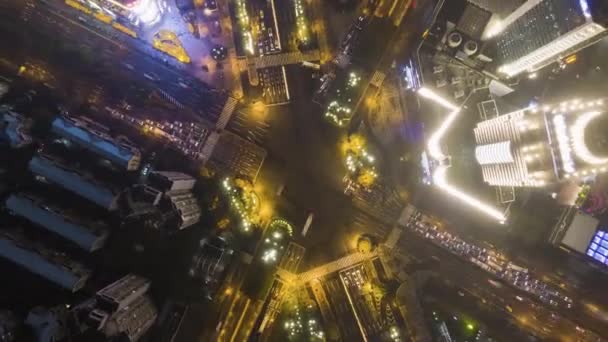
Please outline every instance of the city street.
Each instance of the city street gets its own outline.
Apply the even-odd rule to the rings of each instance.
[[[185,240],[186,234],[215,235],[230,247],[231,262],[221,273],[192,284],[168,280],[178,291],[191,285],[199,298],[183,306],[176,341],[232,341],[263,340],[285,326],[280,311],[300,290],[310,297],[308,309],[323,314],[324,333],[337,332],[342,341],[374,340],[396,329],[405,332],[397,306],[393,286],[418,284],[418,275],[406,266],[431,264],[429,292],[408,286],[408,295],[424,308],[419,321],[429,317],[423,297],[432,297],[438,310],[451,313],[463,308],[488,314],[486,323],[508,342],[533,337],[548,341],[583,341],[593,333],[608,337],[608,327],[601,312],[603,288],[599,286],[590,294],[587,287],[572,284],[547,262],[532,262],[533,258],[506,255],[510,250],[477,237],[473,211],[454,210],[461,203],[418,179],[423,136],[431,134],[438,120],[430,113],[408,113],[408,107],[418,107],[415,91],[402,89],[403,63],[413,55],[438,0],[361,1],[334,8],[321,0],[258,1],[248,0],[218,0],[213,10],[192,1],[193,11],[183,16],[173,0],[155,24],[131,34],[99,20],[99,16],[78,7],[80,3],[46,0],[8,0],[0,4],[0,72],[23,77],[23,85],[54,96],[51,116],[62,110],[96,120],[108,131],[131,132],[136,139],[164,143],[162,151],[177,157],[178,163],[162,162],[177,170],[188,167],[193,174],[154,188],[151,180],[160,149],[137,149],[138,165],[129,170],[146,200],[151,222],[179,221],[180,227],[171,233]],[[534,101],[561,98],[574,89],[601,97],[608,69],[600,56],[580,53],[578,63],[521,80],[521,89],[530,89]],[[348,104],[333,112],[312,100],[324,73],[341,81],[327,93]],[[181,63],[151,44],[155,40],[179,40],[192,60]],[[407,203],[432,211],[433,217],[420,214],[421,221],[406,227],[399,217]],[[483,167],[468,127],[466,134],[452,134],[473,144],[457,151]],[[497,240],[519,241],[514,227],[486,234]],[[509,154],[504,161],[488,158],[488,165],[514,163],[510,143],[507,152],[493,148],[488,154]],[[57,142],[56,138],[35,138],[31,154]],[[167,234],[160,241],[185,254],[167,241],[196,245],[199,239],[184,242]],[[593,47],[594,55],[606,55],[608,43],[602,42]],[[488,182],[477,171],[457,177]],[[130,124],[130,130],[109,125],[119,118]],[[544,206],[526,193],[524,206]],[[394,249],[385,239],[389,232],[400,239]],[[195,220],[196,229],[181,230],[186,219]],[[139,252],[152,250],[143,244],[125,247]],[[398,269],[384,269],[398,258],[403,262]],[[419,139],[405,137],[410,130],[419,130]],[[157,211],[161,204],[170,207],[171,215]],[[188,203],[174,202],[173,197],[186,195]],[[552,201],[559,195],[543,193],[543,200]],[[361,169],[366,171],[370,183],[364,184]],[[451,158],[436,160],[452,167]],[[78,163],[78,167],[99,167],[91,163]],[[558,75],[568,75],[568,81],[560,82]],[[331,55],[344,57],[329,63]],[[584,85],[586,79],[601,86]],[[342,122],[335,113],[347,116]]]
[[[296,231],[303,225],[308,212],[314,213],[314,218],[310,229],[302,244],[307,248],[304,269],[342,255],[348,250],[350,241],[359,233],[384,234],[388,229],[391,218],[383,216],[381,203],[369,201],[367,210],[361,210],[362,205],[355,205],[352,198],[343,194],[344,188],[343,178],[346,172],[343,161],[338,158],[339,143],[347,133],[331,126],[323,117],[320,108],[310,100],[315,88],[315,83],[311,76],[311,70],[297,66],[286,67],[292,103],[284,107],[271,108],[268,121],[272,124],[272,129],[268,136],[266,146],[269,154],[261,173],[261,184],[272,195],[280,186],[285,186],[283,193],[276,201],[278,209],[285,207],[294,217],[289,219],[297,226]],[[395,39],[400,44],[391,47],[380,65],[383,71],[390,66],[389,60],[408,52],[410,41],[416,37],[413,32],[422,31],[417,25],[423,24],[412,18],[434,4],[430,1],[420,2],[405,18]]]
[[[593,323],[593,318],[585,317],[585,313],[577,310],[563,311],[558,315],[543,304],[531,298],[523,291],[514,288],[502,282],[485,271],[471,263],[453,255],[453,254],[412,232],[405,230],[402,235],[400,242],[402,250],[424,260],[439,258],[439,269],[435,271],[456,286],[462,288],[478,301],[484,301],[493,308],[513,317],[520,329],[531,331],[542,336],[552,336],[559,338],[570,336],[577,333],[576,324],[580,324],[595,330],[596,333],[605,334],[607,330],[603,324]],[[549,331],[545,331],[540,327],[528,324],[528,321],[520,318],[535,316],[542,322],[558,320],[560,324],[555,324]]]
[[[9,25],[19,18],[24,9],[22,3],[15,4],[11,3],[3,13],[5,36],[14,39],[7,50],[19,55],[19,61],[34,58],[44,59],[43,50],[27,50],[33,48],[26,45],[29,40],[22,37],[28,24],[31,30],[45,36],[54,33],[53,37],[63,37],[60,46],[70,43],[88,58],[87,62],[96,65],[88,70],[89,74],[70,69],[65,65],[58,78],[67,81],[77,79],[88,79],[90,90],[98,86],[102,87],[110,102],[124,99],[134,104],[146,100],[153,92],[158,97],[191,115],[190,120],[205,120],[211,123],[216,122],[228,96],[224,91],[214,89],[194,77],[166,65],[161,61],[135,50],[124,48],[124,45],[90,29],[81,23],[63,15],[43,4],[37,4],[32,8],[28,8],[28,19],[26,23],[21,22],[17,25]],[[65,83],[52,86],[60,91],[67,88]],[[116,78],[128,80],[126,82],[116,82]],[[133,91],[133,87],[137,87],[137,92]],[[96,54],[92,51],[103,51]],[[7,39],[4,44],[10,44]]]

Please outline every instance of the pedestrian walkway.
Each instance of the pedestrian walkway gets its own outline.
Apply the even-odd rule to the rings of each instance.
[[[304,53],[298,52],[292,52],[277,54],[266,55],[264,56],[248,57],[246,65],[253,65],[257,69],[259,69],[277,66],[282,66],[301,63],[307,61],[307,62],[318,61],[320,60],[320,54],[319,50],[312,50]]]
[[[370,253],[362,253],[356,252],[336,260],[317,267],[305,272],[298,274],[294,274],[283,269],[278,269],[277,274],[279,277],[292,285],[301,286],[311,281],[353,266],[363,262],[377,257],[377,253],[375,251]]]

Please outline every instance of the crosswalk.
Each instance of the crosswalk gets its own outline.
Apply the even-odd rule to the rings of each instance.
[[[165,91],[161,89],[158,89],[160,96],[167,101],[174,105],[178,108],[180,109],[184,109],[185,107],[184,105],[172,96]]]
[[[219,130],[223,130],[226,126],[231,118],[235,110],[238,103],[238,101],[233,97],[229,97],[224,106],[221,113],[219,118],[216,124],[216,128]]]

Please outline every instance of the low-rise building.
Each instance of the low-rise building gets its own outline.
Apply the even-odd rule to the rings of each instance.
[[[36,175],[43,177],[48,181],[56,184],[67,190],[80,196],[108,210],[113,210],[117,209],[117,203],[120,193],[109,184],[103,184],[84,171],[74,169],[67,166],[57,159],[47,155],[38,155],[33,157],[29,164],[29,170]]]
[[[168,171],[155,171],[150,174],[150,183],[156,188],[160,190],[165,192],[174,191],[185,191],[190,190],[193,188],[196,181],[192,176],[180,172]]]
[[[67,139],[92,152],[120,167],[127,170],[135,170],[139,167],[141,160],[141,155],[139,150],[133,146],[125,139],[120,139],[112,137],[107,133],[108,129],[100,124],[85,118],[77,118],[65,116],[59,116],[53,121],[51,129],[53,133]]]
[[[5,143],[14,148],[18,148],[30,144],[32,141],[31,137],[28,132],[30,122],[22,116],[5,108],[0,108],[0,143]]]
[[[14,214],[20,216],[37,225],[74,243],[84,250],[92,252],[102,247],[107,239],[109,232],[106,226],[97,222],[87,222],[84,220],[67,213],[63,210],[50,204],[42,199],[28,194],[12,194],[5,202],[5,207]]]
[[[171,226],[175,226],[175,230],[181,230],[199,222],[201,215],[201,209],[196,198],[192,192],[170,192],[165,194],[165,205],[169,208],[171,213],[174,213],[177,220],[175,223],[171,222]]]
[[[82,318],[77,324],[84,331],[92,329],[106,338],[122,338],[127,341],[139,341],[155,322],[158,315],[157,308],[147,294],[150,284],[148,280],[137,275],[129,274],[99,291],[95,297],[75,308],[75,317]]]
[[[77,291],[82,288],[87,280],[91,276],[91,271],[81,264],[73,260],[67,255],[61,251],[50,249],[46,247],[38,241],[25,236],[19,229],[2,229],[0,232],[0,256],[5,258],[26,269],[60,286],[73,292]]]

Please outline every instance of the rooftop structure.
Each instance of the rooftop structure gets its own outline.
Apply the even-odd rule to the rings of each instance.
[[[514,11],[518,7],[527,0],[469,0],[467,1],[478,6],[502,18],[506,17],[508,15]]]
[[[29,170],[36,175],[41,176],[48,180],[108,210],[113,210],[117,208],[117,202],[119,193],[107,185],[101,183],[82,171],[73,169],[61,164],[59,161],[49,156],[42,155],[38,155],[33,157],[29,164]]]
[[[477,144],[475,156],[482,169],[484,181],[493,186],[536,187],[575,177],[580,178],[608,170],[608,149],[601,141],[601,129],[607,120],[604,114],[606,107],[603,99],[584,102],[580,98],[555,105],[544,105],[522,109],[484,121],[478,124],[474,131]]]
[[[11,147],[16,148],[29,144],[32,140],[28,133],[26,131],[29,125],[26,119],[22,116],[11,111],[0,108],[1,117],[0,118],[0,142],[7,142]]]
[[[66,239],[74,243],[84,250],[91,251],[97,250],[103,246],[109,234],[105,226],[91,222],[85,222],[68,214],[57,208],[53,208],[40,199],[30,195],[22,194],[16,194],[9,197],[5,203],[6,208],[10,210],[15,214],[24,217],[33,223]]]
[[[467,4],[463,14],[458,21],[457,26],[457,30],[472,38],[477,39],[481,38],[485,28],[489,21],[492,15],[492,13],[476,5],[471,4]]]
[[[146,293],[151,283],[146,279],[133,274],[129,274],[99,291],[94,300],[89,300],[78,307],[86,316],[86,325],[95,329],[107,337],[123,337],[128,341],[138,341],[149,329],[154,323],[158,315],[157,309]]]
[[[18,230],[8,230],[4,229],[0,231],[0,256],[12,261],[12,262],[29,270],[64,288],[74,292],[82,288],[92,272],[82,265],[72,260],[64,253],[48,249],[37,241],[30,239],[25,236]]]
[[[127,170],[134,170],[138,168],[141,160],[140,151],[125,141],[119,141],[107,134],[107,129],[99,124],[84,118],[76,118],[65,116],[59,116],[52,122],[52,132],[60,136],[70,140],[86,149],[91,151],[110,161],[114,164]]]
[[[96,295],[97,300],[101,307],[110,312],[115,312],[127,306],[137,298],[147,292],[150,286],[150,282],[145,278],[132,274],[126,276],[98,291]]]
[[[588,46],[599,40],[606,33],[605,22],[608,8],[604,0],[529,0],[524,3],[503,20],[490,29],[487,35],[496,37],[499,66],[497,70],[499,74],[509,77],[515,76],[523,72],[532,72],[559,60]]]
[[[164,171],[156,171],[151,173],[150,178],[150,182],[154,184],[155,187],[162,191],[185,191],[190,190],[193,188],[196,181],[192,176],[180,172]]]
[[[197,200],[191,192],[169,192],[165,196],[173,212],[175,212],[178,216],[177,230],[181,230],[199,222],[201,215],[201,210]]]
[[[48,309],[41,307],[35,307],[27,315],[25,322],[33,331],[36,337],[36,341],[40,342],[55,341],[63,340],[66,336],[66,326],[65,322],[67,313],[63,307]]]
[[[157,309],[148,296],[143,295],[136,298],[133,302],[119,310],[113,315],[110,317],[105,326],[104,331],[108,336],[118,335],[122,335],[126,337],[128,341],[138,341],[149,329],[154,323],[158,315]]]
[[[225,241],[218,237],[213,237],[206,239],[201,240],[200,248],[193,257],[193,263],[189,272],[191,276],[202,279],[209,296],[213,297],[215,293],[222,283],[225,272],[224,272],[232,258],[233,250],[229,249]]]

